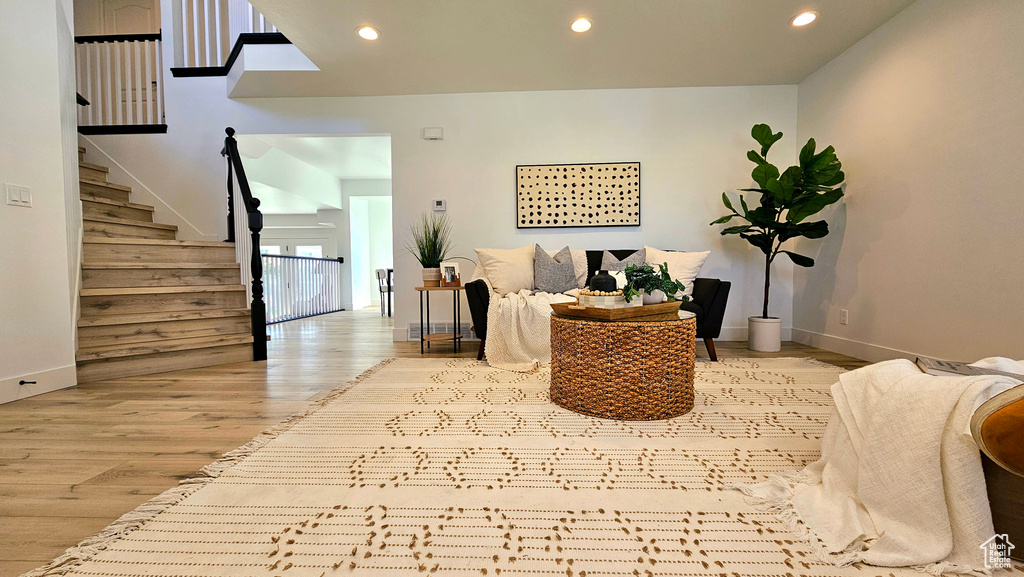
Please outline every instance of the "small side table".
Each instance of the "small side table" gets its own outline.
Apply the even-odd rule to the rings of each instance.
[[[459,333],[461,317],[460,306],[460,293],[465,287],[461,286],[433,287],[414,287],[419,292],[420,300],[420,334],[421,354],[425,354],[424,343],[428,349],[431,342],[444,341],[453,341],[454,352],[459,352],[461,348],[461,340],[463,336]],[[452,293],[453,299],[453,316],[454,328],[452,333],[430,333],[430,293],[436,291],[447,291]],[[424,295],[426,295],[426,305],[424,308]],[[424,312],[427,316],[424,324]]]

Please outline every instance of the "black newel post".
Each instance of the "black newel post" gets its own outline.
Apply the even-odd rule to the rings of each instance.
[[[233,174],[237,176],[239,189],[247,212],[249,229],[251,234],[251,261],[252,283],[251,321],[253,338],[253,356],[255,361],[267,360],[268,356],[266,326],[266,305],[264,299],[262,256],[260,252],[260,234],[263,227],[263,216],[259,209],[260,201],[252,196],[237,149],[237,143],[233,137],[236,131],[229,126],[225,131],[227,135],[223,152],[228,157],[229,241],[233,241],[235,237],[233,213]]]
[[[251,233],[252,250],[251,255],[252,285],[251,322],[252,323],[254,340],[253,347],[255,361],[267,360],[266,321],[266,307],[263,295],[263,272],[262,257],[259,250],[260,244],[260,234],[263,227],[263,215],[258,210],[260,202],[257,198],[252,198],[252,205],[253,211],[249,213],[249,226]]]

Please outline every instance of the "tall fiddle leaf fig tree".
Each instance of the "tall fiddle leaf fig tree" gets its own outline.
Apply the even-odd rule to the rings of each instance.
[[[828,224],[823,220],[807,220],[843,197],[842,183],[846,179],[832,145],[817,153],[814,138],[808,140],[799,155],[799,165],[789,167],[783,173],[766,159],[773,144],[782,138],[783,133],[773,133],[768,124],[756,124],[750,134],[760,146],[760,151],[750,150],[746,156],[756,165],[751,175],[759,188],[740,189],[741,192],[758,193],[760,197],[751,210],[743,194],[738,194],[740,211],[736,209],[728,194],[723,192],[722,199],[725,207],[732,212],[714,221],[711,225],[724,224],[736,218],[748,223],[726,227],[721,231],[721,235],[738,235],[762,251],[765,256],[765,279],[762,318],[768,318],[769,293],[772,263],[780,253],[785,253],[795,265],[806,267],[815,265],[812,258],[782,249],[784,242],[799,237],[818,240],[829,233]]]

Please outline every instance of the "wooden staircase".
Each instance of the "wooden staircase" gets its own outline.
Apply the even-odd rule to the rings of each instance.
[[[80,301],[81,317],[78,324],[79,346],[76,356],[79,383],[253,360],[250,318],[233,243],[176,240],[177,226],[153,223],[153,207],[130,202],[131,187],[107,182],[108,168],[83,162],[85,148],[79,148],[80,176],[84,238]]]

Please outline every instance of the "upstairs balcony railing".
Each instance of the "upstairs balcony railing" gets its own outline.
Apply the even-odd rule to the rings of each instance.
[[[85,134],[165,132],[163,87],[161,34],[142,34],[83,36],[76,37],[76,89],[88,104],[78,108],[79,131]]]
[[[320,258],[262,254],[265,276],[267,311],[267,323],[271,324],[335,312],[342,311],[341,278],[341,269],[342,259]]]
[[[278,30],[246,0],[172,0],[174,55],[174,69],[206,69],[212,72],[223,69],[228,63],[239,36],[256,34],[277,36]],[[177,76],[179,70],[173,70]]]

